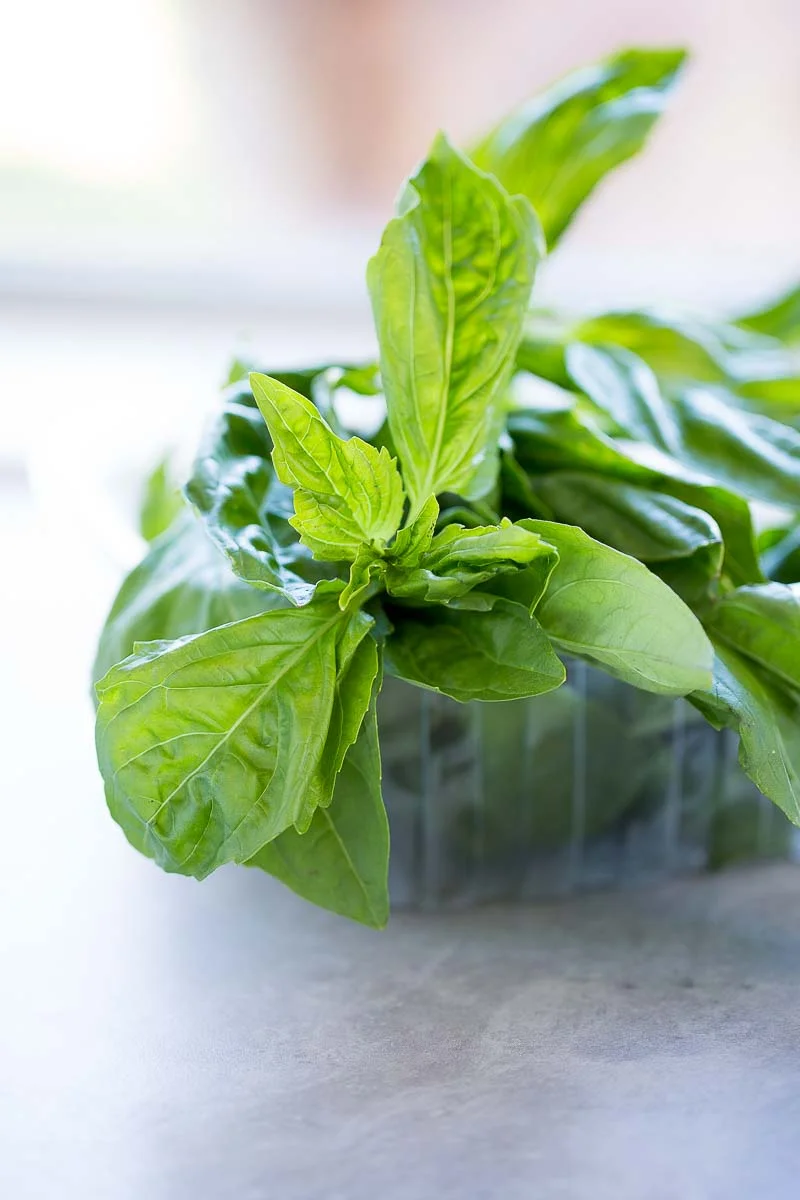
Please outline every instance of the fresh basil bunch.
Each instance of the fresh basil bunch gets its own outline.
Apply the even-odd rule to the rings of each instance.
[[[186,488],[184,504],[122,586],[103,633],[97,657],[97,750],[111,812],[132,844],[167,870],[202,878],[228,861],[263,868],[314,902],[378,927],[387,921],[388,828],[382,801],[376,702],[384,672],[462,701],[501,701],[549,692],[566,679],[559,653],[584,659],[641,690],[688,698],[713,725],[739,731],[741,764],[762,791],[800,824],[800,601],[796,582],[800,576],[800,375],[792,341],[800,336],[800,303],[794,295],[735,324],[671,320],[650,312],[619,312],[585,318],[530,310],[535,269],[604,174],[640,149],[684,61],[681,52],[634,50],[576,73],[505,120],[467,156],[440,136],[404,191],[368,271],[380,365],[343,364],[245,377],[240,364]],[[386,420],[370,442],[349,434],[340,417],[344,397],[383,396]],[[157,532],[163,471],[149,497],[148,528]],[[753,515],[759,502],[770,516],[757,537]],[[533,375],[550,383],[530,398],[524,385]]]

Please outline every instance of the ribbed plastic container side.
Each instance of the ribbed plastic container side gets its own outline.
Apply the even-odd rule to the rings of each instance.
[[[388,678],[379,707],[385,797],[392,831],[391,890],[395,906],[431,908],[562,895],[590,889],[634,886],[673,875],[755,859],[797,857],[800,833],[746,778],[738,765],[735,735],[715,732],[687,702],[642,693],[580,662],[569,662],[567,683],[557,691],[526,700],[494,704],[463,704]]]

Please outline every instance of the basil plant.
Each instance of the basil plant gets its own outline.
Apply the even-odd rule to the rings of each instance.
[[[384,673],[462,701],[501,702],[555,690],[566,680],[562,657],[583,659],[641,690],[688,699],[712,725],[738,731],[741,765],[762,792],[800,824],[800,364],[800,302],[796,293],[735,322],[668,317],[651,310],[565,315],[531,307],[536,270],[604,174],[639,151],[665,104],[684,60],[677,50],[631,50],[573,75],[507,118],[467,153],[440,135],[404,190],[367,273],[378,348],[375,362],[249,374],[238,364],[177,509],[160,473],[148,498],[149,553],[122,585],[102,633],[96,662],[97,752],[109,809],[131,843],[165,870],[202,878],[229,862],[263,869],[315,903],[376,927],[386,923],[389,834],[383,802],[376,704]],[[385,420],[368,441],[346,429],[341,413],[364,397],[382,397]]]

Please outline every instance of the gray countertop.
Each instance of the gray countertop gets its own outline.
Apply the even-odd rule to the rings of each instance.
[[[62,574],[55,548],[44,575],[35,570],[43,544],[27,510],[5,504],[4,551],[22,565],[23,586],[0,594],[5,837],[0,887],[0,1195],[18,1200],[79,1196],[83,1200],[262,1200],[414,1200],[427,1197],[517,1200],[790,1200],[798,1195],[800,1091],[800,870],[780,866],[553,904],[439,915],[398,914],[382,935],[353,926],[304,905],[264,876],[228,869],[203,884],[163,875],[129,849],[105,813],[93,762],[85,670],[103,588],[71,549]]]

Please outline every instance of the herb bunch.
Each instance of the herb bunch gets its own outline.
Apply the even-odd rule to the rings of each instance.
[[[379,927],[387,920],[388,827],[382,800],[377,701],[384,672],[462,701],[506,701],[551,691],[566,679],[560,655],[578,657],[645,691],[688,698],[713,725],[738,731],[741,765],[763,792],[800,825],[800,362],[800,301],[796,293],[737,322],[674,320],[649,310],[577,316],[531,309],[535,271],[604,174],[641,149],[684,63],[680,51],[631,50],[572,75],[509,117],[467,154],[440,135],[405,189],[367,272],[379,350],[377,362],[249,374],[238,363],[176,513],[159,474],[148,504],[149,553],[122,585],[103,632],[97,655],[97,750],[110,810],[132,844],[167,870],[201,878],[228,862],[260,867],[319,905]],[[368,441],[343,426],[341,400],[383,396],[386,420]],[[527,394],[531,376],[549,385]],[[170,519],[157,520],[161,492]]]

